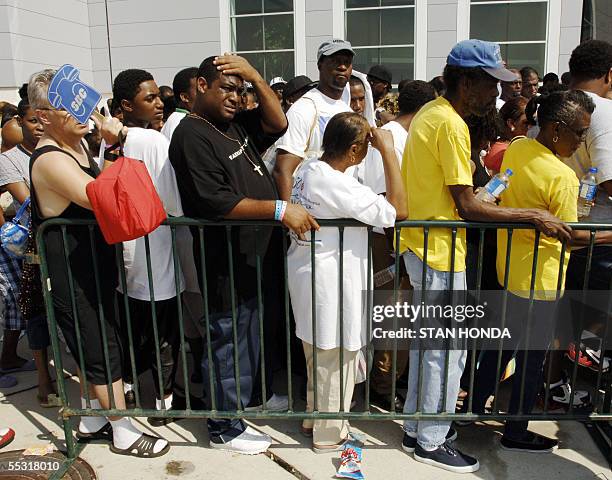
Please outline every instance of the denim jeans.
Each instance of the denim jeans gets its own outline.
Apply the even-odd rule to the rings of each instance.
[[[204,389],[208,390],[211,375],[215,386],[216,408],[220,411],[232,411],[238,409],[238,399],[243,409],[250,403],[255,376],[259,366],[259,359],[260,349],[259,338],[257,300],[253,298],[238,304],[236,310],[237,345],[238,351],[234,351],[232,312],[216,312],[210,313],[210,329],[208,333],[208,340],[211,344],[213,365],[209,365],[208,356],[205,350],[202,362],[202,368]],[[241,419],[208,419],[209,437],[216,437],[224,442],[228,442],[242,433],[247,427]],[[237,386],[235,374],[235,364],[237,360],[240,371],[240,400],[237,395]],[[212,393],[207,391],[208,407],[212,408]]]
[[[410,353],[408,389],[406,401],[404,407],[404,413],[413,413],[417,410],[419,391],[419,371],[422,371],[422,382],[420,411],[424,413],[436,413],[444,411],[454,413],[459,390],[460,380],[465,366],[466,350],[425,350],[420,352],[418,346],[413,343]],[[403,256],[407,271],[415,291],[414,296],[414,304],[421,303],[421,290],[442,291],[450,290],[451,273],[435,270],[426,265],[426,284],[422,285],[422,275],[424,264],[413,252],[407,251]],[[443,444],[451,423],[450,421],[422,421],[418,422],[409,420],[404,422],[404,431],[412,435],[416,434],[418,443],[425,449],[434,449]],[[466,290],[466,279],[465,272],[454,272],[452,290]],[[444,379],[445,363],[447,354],[449,356],[448,377]],[[443,398],[445,380],[447,384],[446,399]]]

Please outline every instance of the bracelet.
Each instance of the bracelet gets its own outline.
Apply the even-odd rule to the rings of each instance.
[[[275,210],[274,219],[277,221],[282,221],[283,218],[286,210],[287,205],[286,201],[277,200],[275,206]]]
[[[280,215],[280,221],[282,221],[285,215],[288,203],[285,201],[283,201],[283,204]]]

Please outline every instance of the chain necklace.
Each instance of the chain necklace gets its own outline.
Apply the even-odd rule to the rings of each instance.
[[[191,112],[188,116],[199,119],[203,121],[218,133],[227,139],[238,144],[240,148],[240,152],[249,162],[253,167],[253,171],[257,173],[261,176],[263,176],[261,166],[257,165],[249,156],[246,150],[246,141],[244,145],[237,139],[231,137],[221,131],[212,123],[203,117],[193,112]]]

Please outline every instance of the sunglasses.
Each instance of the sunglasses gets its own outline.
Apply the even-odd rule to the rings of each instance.
[[[557,123],[564,125],[563,126],[577,137],[581,142],[585,141],[589,131],[589,127],[587,127],[579,131],[574,130],[574,129],[565,122],[561,120]]]

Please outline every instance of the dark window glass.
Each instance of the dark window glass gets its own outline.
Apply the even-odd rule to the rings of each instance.
[[[294,48],[294,42],[293,15],[273,15],[263,17],[264,33],[264,49],[268,50],[281,49],[290,49]]]
[[[233,3],[234,8],[232,13],[236,15],[249,14],[262,13],[262,0],[234,0]]]
[[[472,5],[471,9],[470,32],[470,37],[490,41],[500,42],[511,41],[539,41],[546,40],[547,8],[547,3],[526,3],[510,4],[506,3],[498,5]]]
[[[534,68],[539,72],[545,72],[545,43],[540,44],[520,44],[500,45],[502,57],[507,63],[508,67],[520,69],[524,66],[530,66]]]
[[[240,17],[234,18],[235,50],[238,51],[263,50],[264,46],[263,39],[263,17],[259,16],[254,17]]]
[[[388,47],[386,48],[355,48],[355,56],[353,66],[356,70],[363,72],[367,72],[371,66],[378,64],[383,64],[391,70],[393,83],[397,83],[404,78],[414,79],[414,47]]]
[[[264,0],[264,12],[266,13],[289,12],[293,12],[293,0]]]

